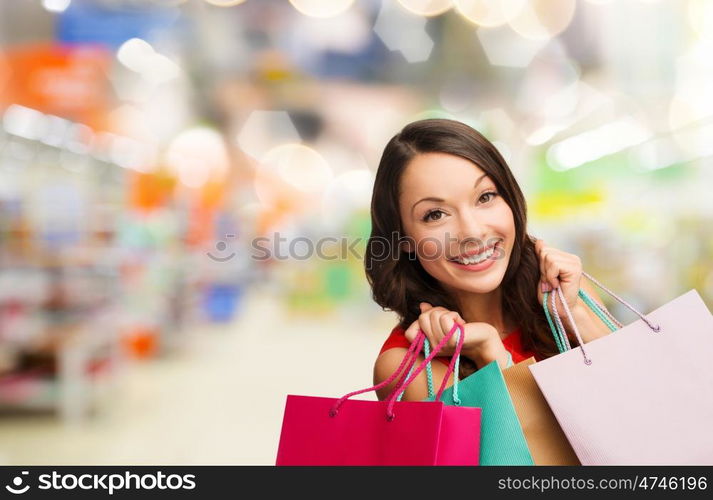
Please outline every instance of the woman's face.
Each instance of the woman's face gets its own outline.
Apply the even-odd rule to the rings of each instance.
[[[407,237],[416,244],[416,255],[424,269],[447,289],[479,293],[490,293],[499,286],[505,274],[513,246],[515,235],[514,217],[509,206],[499,193],[494,182],[478,167],[470,161],[457,156],[444,153],[423,153],[413,158],[406,168],[401,179],[399,206],[402,224]]]

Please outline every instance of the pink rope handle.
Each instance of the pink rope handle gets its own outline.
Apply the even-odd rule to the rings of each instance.
[[[387,379],[376,385],[371,387],[351,392],[341,397],[333,406],[329,412],[330,417],[335,417],[337,414],[342,404],[348,399],[353,396],[368,392],[375,391],[387,386],[400,375],[407,363],[409,367],[413,365],[423,345],[425,337],[420,331],[420,335],[417,336],[411,344],[406,354],[402,360],[399,366]]]
[[[408,385],[418,376],[452,337],[460,327],[463,334],[459,335],[459,338],[455,353],[452,357],[448,369],[439,389],[436,400],[438,402],[444,389],[448,379],[453,372],[455,364],[455,360],[460,354],[464,340],[464,330],[462,325],[455,323],[449,332],[432,351],[430,354],[419,366],[404,383],[400,388],[389,396],[387,408],[387,420],[392,421],[395,417],[393,410],[398,395],[405,390]]]
[[[401,378],[391,393],[387,397],[385,400],[388,401],[392,399],[392,397],[397,400],[402,391],[402,386],[405,391],[405,379],[415,363],[417,356],[412,359],[407,369],[405,369]],[[447,372],[436,395],[436,401],[440,400],[442,393],[445,389],[445,385],[450,375],[455,369],[455,364],[457,357],[455,353],[451,358]],[[423,343],[425,343],[425,335],[419,328],[418,335],[423,336]],[[417,350],[420,354],[421,349]]]
[[[400,389],[403,385],[410,372],[413,368],[423,348],[426,341],[425,333],[419,329],[417,335],[412,344],[418,342],[418,348],[410,358],[403,371],[399,380],[394,386],[394,388],[385,399],[386,402],[391,398],[394,393]]]
[[[423,348],[426,341],[425,333],[419,329],[416,337],[412,343],[418,343],[418,347],[410,357],[399,379],[390,393],[385,399],[385,401],[390,400],[394,393],[400,389],[409,375],[409,373],[413,368]],[[406,356],[410,356],[408,352]]]
[[[465,333],[464,329],[461,324],[461,334],[459,337],[457,346],[455,351],[451,358],[448,369],[445,376],[442,381],[439,389],[436,396],[435,401],[440,401],[442,394],[446,387],[447,382],[451,374],[454,374],[454,377],[458,378],[458,374],[455,373],[455,365],[457,360],[461,353],[464,340]]]

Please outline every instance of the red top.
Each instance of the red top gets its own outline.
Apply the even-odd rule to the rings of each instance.
[[[542,359],[533,352],[525,350],[522,345],[521,330],[517,328],[511,332],[502,340],[505,347],[511,354],[513,359],[514,364],[534,356],[538,362]],[[402,347],[408,349],[411,344],[405,336],[404,328],[396,326],[384,343],[379,353],[380,354],[392,348]],[[450,357],[446,356],[438,356],[434,358],[448,366],[450,362]]]

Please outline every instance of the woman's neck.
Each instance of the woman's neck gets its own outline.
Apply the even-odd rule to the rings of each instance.
[[[502,307],[502,301],[501,290],[499,287],[493,291],[484,294],[460,291],[457,292],[456,299],[460,309],[461,315],[466,322],[483,322],[488,323],[497,329],[501,336],[504,337],[508,335],[514,327],[505,316]]]

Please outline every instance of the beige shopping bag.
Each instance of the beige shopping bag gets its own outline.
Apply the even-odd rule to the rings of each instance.
[[[532,357],[502,371],[503,375],[523,431],[535,465],[580,465],[579,461],[535,381],[528,367],[536,362]]]

